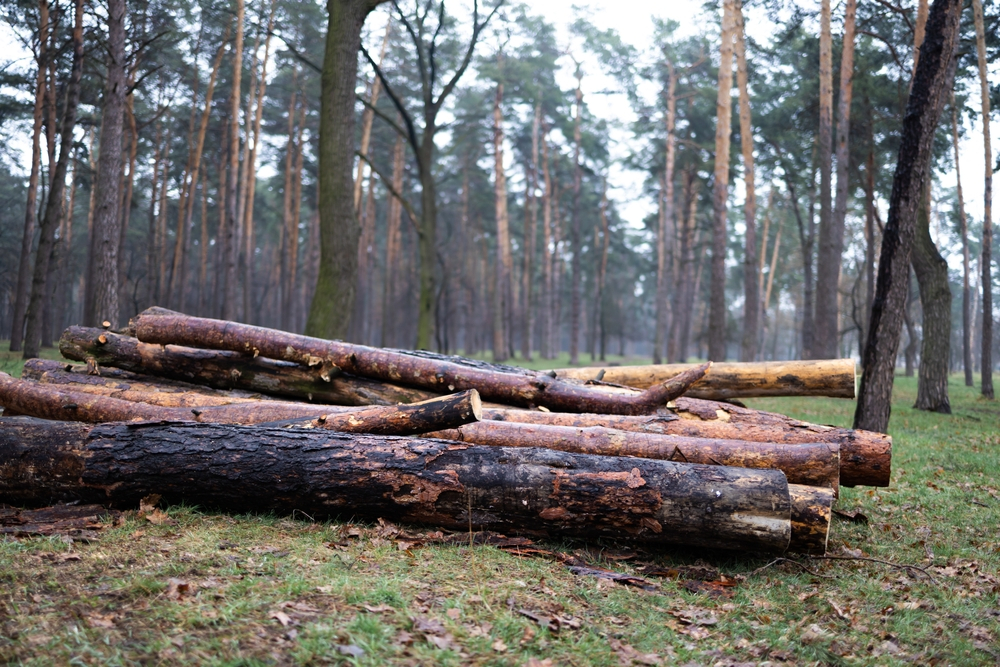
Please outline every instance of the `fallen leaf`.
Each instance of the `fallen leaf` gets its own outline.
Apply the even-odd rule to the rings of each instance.
[[[624,574],[601,568],[585,566],[570,566],[569,571],[573,574],[579,576],[592,576],[602,579],[625,585],[633,586],[645,590],[656,590],[657,585],[643,578]]]
[[[800,641],[806,644],[813,644],[829,638],[831,634],[817,624],[814,623],[809,625],[806,629],[800,636]]]
[[[394,608],[388,605],[381,604],[375,606],[367,605],[363,605],[364,610],[370,613],[382,613],[394,611]]]
[[[114,619],[117,617],[113,614],[100,614],[95,613],[91,614],[87,614],[85,618],[90,628],[103,628],[110,629],[115,627]]]
[[[530,657],[523,667],[552,667],[553,663],[551,659],[546,659],[542,660],[534,657]]]
[[[161,494],[150,494],[141,499],[139,505],[139,515],[141,516],[150,512],[153,511],[161,499]]]
[[[154,509],[144,515],[145,519],[154,525],[178,525],[177,521],[172,519],[164,512],[158,509]]]
[[[340,654],[357,658],[362,656],[366,653],[363,649],[353,644],[349,644],[347,645],[338,645],[337,650]]]
[[[165,593],[165,597],[172,600],[179,600],[186,596],[192,595],[196,589],[196,585],[187,581],[171,577],[168,581],[168,587]]]
[[[500,639],[498,639],[492,644],[492,648],[495,652],[502,653],[506,652],[508,649],[507,645]]]
[[[526,609],[520,609],[517,613],[534,621],[540,626],[549,630],[554,633],[559,631],[563,627],[567,627],[573,629],[577,629],[581,626],[580,621],[571,617],[563,617],[556,615],[533,611]]]
[[[446,616],[453,620],[457,620],[461,615],[461,611],[457,608],[451,608],[446,611]]]
[[[291,617],[283,611],[277,610],[279,611],[272,612],[269,616],[269,618],[276,620],[284,627],[287,627],[293,622]]]
[[[609,639],[609,645],[615,653],[621,665],[625,667],[636,663],[644,665],[658,665],[662,664],[662,659],[655,653],[641,653],[630,645],[623,643],[613,637]]]

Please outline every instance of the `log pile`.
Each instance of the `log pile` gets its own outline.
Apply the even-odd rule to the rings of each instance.
[[[81,363],[29,360],[20,379],[0,374],[0,503],[34,505],[71,500],[126,508],[147,494],[221,509],[303,511],[313,516],[379,517],[458,530],[482,529],[545,536],[603,537],[649,543],[774,552],[825,552],[833,504],[841,485],[888,485],[892,441],[884,435],[817,425],[710,399],[777,394],[853,396],[853,365],[843,361],[667,366],[540,372],[432,353],[366,347],[152,308],[138,315],[124,333],[70,326],[59,341],[64,358]]]

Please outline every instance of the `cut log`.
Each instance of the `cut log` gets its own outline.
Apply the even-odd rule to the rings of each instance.
[[[142,375],[115,368],[103,367],[99,369],[100,375],[89,374],[88,366],[37,358],[26,361],[20,377],[69,391],[95,394],[135,402],[143,402],[166,407],[194,408],[260,401],[266,399],[262,394],[238,390],[221,390],[168,379]]]
[[[891,460],[891,438],[883,434],[811,424],[774,413],[740,408],[730,404],[683,397],[677,400],[676,414],[668,412],[645,416],[621,416],[590,414],[547,413],[539,411],[488,408],[484,410],[483,420],[492,420],[583,428],[599,426],[621,430],[720,440],[733,440],[790,445],[798,443],[827,443],[839,445],[840,457],[840,484],[846,486],[888,486]]]
[[[262,401],[196,408],[167,407],[72,391],[28,380],[18,380],[0,371],[0,405],[12,409],[19,414],[48,419],[94,423],[140,421],[191,421],[201,423],[257,424],[292,418],[310,418],[310,424],[332,430],[356,433],[373,433],[385,435],[408,435],[461,426],[481,417],[481,403],[475,390],[429,400],[419,404],[346,409],[335,414],[320,414],[320,406],[305,403]]]
[[[597,426],[584,428],[494,421],[484,421],[445,431],[428,432],[427,436],[482,445],[514,447],[540,447],[585,454],[635,457],[694,463],[760,469],[775,469],[783,471],[790,483],[838,488],[840,469],[839,445],[830,443],[782,444],[759,443],[734,440],[715,440],[617,430]]]
[[[834,499],[833,489],[789,484],[792,510],[791,509],[792,534],[789,550],[805,554],[822,555],[826,553]]]
[[[239,389],[291,397],[318,403],[349,405],[392,405],[426,400],[439,394],[346,375],[324,380],[320,369],[303,367],[298,364],[230,352],[195,349],[171,345],[164,346],[142,343],[133,338],[95,329],[74,326],[67,329],[60,338],[60,350],[65,358],[99,366],[109,366],[137,373],[152,375],[223,389]]]
[[[598,386],[558,380],[547,374],[469,360],[363,346],[302,336],[276,330],[219,320],[192,317],[159,308],[150,308],[136,316],[133,324],[136,335],[142,342],[240,352],[250,355],[295,362],[318,369],[320,377],[332,378],[341,372],[441,392],[476,388],[486,400],[525,407],[538,406],[565,412],[591,412],[613,414],[647,414],[655,411],[684,393],[689,386],[703,376],[710,364],[689,369],[675,377],[642,391],[621,392]]]
[[[856,372],[854,360],[850,359],[728,363],[715,362],[709,372],[689,389],[685,396],[689,397],[716,400],[737,398],[785,396],[816,396],[856,398]],[[663,364],[659,365],[574,368],[556,370],[557,377],[596,381],[642,389],[663,381],[693,367],[693,364]]]
[[[791,537],[791,507],[787,481],[780,471],[743,469],[628,458],[591,456],[544,449],[487,447],[435,440],[335,433],[318,430],[195,424],[108,424],[96,425],[0,417],[0,503],[49,504],[58,498],[128,507],[154,492],[170,503],[184,502],[210,508],[246,512],[299,510],[315,517],[379,518],[458,530],[486,530],[542,536],[626,539],[652,544],[675,544],[754,551],[783,552]]]

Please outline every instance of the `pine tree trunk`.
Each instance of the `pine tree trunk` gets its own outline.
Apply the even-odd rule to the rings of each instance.
[[[154,305],[156,300],[156,263],[157,217],[158,191],[160,184],[160,169],[162,156],[165,152],[162,141],[162,120],[157,120],[153,147],[154,151],[149,210],[148,228],[146,242],[147,246],[146,269],[146,290],[145,301],[147,305]]]
[[[512,319],[511,288],[512,259],[511,260],[506,177],[503,161],[503,146],[504,136],[502,122],[503,83],[498,83],[496,90],[493,112],[494,127],[493,132],[494,170],[495,177],[494,190],[496,229],[496,250],[493,327],[493,353],[494,361],[501,362],[506,360],[509,356],[511,346],[508,333]]]
[[[292,276],[297,258],[298,229],[293,226],[292,207],[294,155],[297,149],[295,130],[295,118],[296,114],[298,67],[294,66],[292,74],[291,93],[287,114],[287,137],[285,149],[283,198],[281,273],[280,285],[281,295],[280,316],[281,328],[291,331],[293,327],[292,320],[293,305],[297,294]],[[294,242],[295,248],[294,256],[292,246]]]
[[[735,37],[735,47],[739,96],[739,110],[741,145],[744,168],[745,195],[744,210],[746,229],[744,242],[744,323],[741,350],[741,359],[748,362],[756,360],[759,332],[760,296],[757,253],[755,176],[753,152],[753,132],[748,87],[748,80],[745,40],[745,26],[740,0],[736,0],[734,9],[736,18]]]
[[[576,104],[574,122],[574,171],[571,227],[572,259],[571,309],[570,318],[570,362],[573,366],[579,363],[579,350],[581,331],[582,309],[582,233],[579,207],[582,172],[581,155],[582,86],[582,72],[578,63],[576,69],[577,86],[575,94]]]
[[[653,350],[653,364],[662,363],[662,355],[666,350],[669,289],[668,280],[670,269],[668,265],[668,250],[674,227],[674,188],[676,101],[676,76],[673,63],[667,61],[668,72],[665,123],[666,134],[665,157],[665,168],[662,191],[660,197],[661,214],[657,237],[657,256],[656,315]]]
[[[538,204],[536,194],[538,186],[539,135],[541,122],[541,104],[536,102],[532,130],[532,150],[530,162],[527,167],[526,190],[526,205],[523,252],[522,289],[523,301],[521,343],[522,358],[526,361],[532,361],[532,341],[535,326],[534,309],[534,257],[536,253],[536,235]]]
[[[973,373],[972,332],[972,309],[970,283],[970,256],[968,240],[968,228],[961,180],[958,129],[958,112],[952,92],[952,133],[955,165],[959,225],[962,247],[963,273],[962,302],[962,341],[963,363],[965,384],[970,387],[974,386]]]
[[[708,329],[708,359],[715,361],[724,361],[726,357],[726,347],[727,307],[725,293],[726,282],[725,261],[727,238],[727,218],[731,128],[731,94],[733,74],[733,45],[736,22],[734,0],[724,0],[723,5],[722,31],[718,82],[713,199],[713,219],[710,306]]]
[[[927,30],[904,118],[901,141],[880,258],[878,278],[863,373],[855,417],[855,427],[884,433],[889,421],[894,370],[903,318],[909,276],[911,253],[917,226],[917,213],[925,181],[929,179],[929,166],[931,147],[942,107],[953,78],[953,67],[961,4],[958,0],[935,0],[927,19]]]
[[[398,323],[397,312],[397,284],[400,278],[401,231],[402,203],[395,197],[391,197],[386,222],[386,254],[382,301],[382,320],[381,343],[383,347],[395,344],[398,334],[394,334]],[[393,163],[392,186],[397,193],[403,194],[406,145],[402,137],[398,135],[394,145],[392,159]],[[463,207],[467,209],[467,199],[468,179],[464,180]],[[467,210],[462,214],[467,216]]]
[[[552,241],[552,192],[553,182],[551,176],[549,160],[549,137],[547,126],[542,136],[542,159],[544,188],[542,205],[543,209],[543,244],[541,256],[542,266],[542,320],[540,346],[540,354],[543,359],[550,359],[554,357],[555,353],[552,348],[553,310],[554,306],[553,289],[553,264],[551,247]]]
[[[603,340],[605,328],[604,316],[604,307],[603,307],[610,234],[607,215],[608,204],[607,193],[607,185],[605,180],[600,213],[601,236],[600,241],[600,253],[598,257],[596,276],[596,292],[594,302],[594,313],[592,329],[592,334],[595,339],[599,337]],[[605,357],[603,344],[601,347],[600,359],[603,361]],[[591,361],[596,360],[593,346],[591,352]],[[594,245],[597,246],[597,238]]]
[[[138,129],[134,112],[134,96],[130,91],[126,98],[125,118],[129,128],[128,176],[124,184],[124,194],[121,206],[121,225],[119,241],[118,272],[120,282],[119,293],[123,297],[127,292],[126,244],[128,230],[130,222],[134,190],[136,163],[138,144]],[[128,90],[131,91],[135,84],[134,75],[130,72],[128,80]],[[121,306],[125,306],[125,316],[127,319],[128,308],[121,297]]]
[[[832,209],[832,168],[833,134],[832,106],[833,100],[832,75],[832,45],[830,0],[822,0],[821,9],[819,52],[819,123],[817,148],[820,174],[820,216],[815,288],[815,308],[813,342],[810,357],[816,359],[837,357],[836,353],[839,325],[838,318],[840,255],[835,255],[835,250]]]
[[[992,196],[993,164],[991,150],[990,123],[990,95],[986,59],[985,33],[981,0],[973,0],[973,5],[976,34],[977,52],[981,97],[981,110],[983,122],[984,155],[985,165],[984,214],[982,237],[982,253],[980,262],[983,296],[981,344],[981,394],[988,399],[994,399],[992,351],[993,335],[992,275],[991,271],[992,255]]]
[[[241,78],[243,66],[245,0],[236,0],[235,20],[236,32],[233,53],[233,70],[229,105],[228,156],[228,177],[225,210],[226,216],[220,251],[221,299],[220,310],[222,319],[234,319],[237,311],[237,268],[239,253],[239,226],[240,222],[238,197],[242,184],[240,180],[240,141],[239,124],[242,96]]]
[[[865,328],[861,348],[861,358],[864,359],[864,349],[867,339],[867,333],[870,327],[870,315],[874,299],[875,279],[875,170],[875,148],[873,132],[874,124],[870,123],[869,146],[869,152],[866,165],[866,183],[865,187],[866,205],[865,237],[866,239],[865,258],[866,291],[865,314]]]
[[[948,262],[941,256],[930,235],[930,175],[929,173],[917,215],[917,225],[912,254],[912,262],[918,282],[923,315],[918,390],[915,408],[948,414],[951,413],[948,391],[948,377],[950,354],[952,297],[948,277]]]
[[[84,54],[83,41],[83,0],[76,0],[72,41],[73,47],[72,69],[66,92],[66,102],[61,127],[59,157],[51,174],[49,193],[40,229],[40,234],[26,315],[26,329],[23,354],[24,359],[37,358],[42,335],[42,312],[46,305],[48,291],[47,286],[50,260],[55,234],[62,212],[66,173],[72,151],[73,133],[80,96],[80,82],[82,75]]]
[[[359,154],[368,156],[372,128],[374,123],[374,111],[366,106],[362,116],[362,125]],[[356,211],[360,211],[362,202],[363,177],[365,162],[359,158],[354,183],[354,205]],[[377,104],[381,90],[381,80],[376,74],[370,83],[367,97],[369,106],[373,107]],[[387,21],[379,58],[380,63],[384,61],[392,26],[392,16]]]

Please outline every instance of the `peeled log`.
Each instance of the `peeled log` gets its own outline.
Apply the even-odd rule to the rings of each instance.
[[[485,421],[465,425],[455,429],[430,432],[427,436],[482,445],[514,447],[541,447],[576,453],[647,458],[680,462],[762,469],[782,470],[791,484],[822,486],[837,490],[840,473],[839,445],[830,443],[780,445],[732,440],[717,440],[645,433],[598,427],[576,427],[492,421]]]
[[[97,329],[73,326],[65,330],[60,340],[60,352],[68,359],[123,369],[131,372],[158,376],[223,389],[239,389],[291,397],[318,403],[353,405],[391,405],[425,400],[439,394],[346,375],[323,380],[320,369],[304,367],[298,364],[231,352],[142,343],[133,338]]]
[[[789,547],[789,551],[817,555],[821,555],[826,553],[835,494],[832,489],[827,488],[789,484],[791,503],[792,538]]]
[[[710,363],[695,367],[642,391],[623,391],[611,388],[557,380],[548,374],[509,367],[497,367],[473,360],[370,347],[297,335],[277,330],[220,320],[193,317],[159,308],[149,308],[132,320],[136,335],[142,342],[234,351],[249,355],[296,362],[319,371],[320,377],[332,378],[341,372],[382,381],[398,383],[442,393],[475,388],[487,400],[525,407],[538,406],[557,411],[617,414],[650,414],[681,395],[709,369]]]
[[[783,552],[791,537],[791,506],[787,481],[780,471],[752,470],[641,459],[580,455],[545,449],[484,447],[437,440],[334,433],[320,430],[195,424],[108,424],[96,425],[0,417],[0,502],[24,505],[76,500],[130,507],[149,494],[161,494],[166,501],[241,512],[302,511],[314,517],[378,518],[457,530],[486,530],[542,536],[627,539],[650,544],[676,544],[755,551]]]
[[[714,400],[722,400],[734,398],[791,396],[816,396],[856,398],[856,367],[853,359],[835,359],[831,360],[806,360],[759,362],[715,363],[706,375],[689,389],[684,396]],[[663,364],[661,365],[574,368],[556,370],[557,377],[581,380],[596,380],[599,375],[602,382],[643,389],[692,368],[694,364]]]
[[[677,400],[675,413],[666,412],[645,416],[623,416],[588,414],[571,414],[509,409],[484,409],[484,420],[567,426],[581,428],[600,426],[621,430],[721,440],[733,440],[790,445],[801,443],[827,443],[840,445],[840,484],[846,486],[888,486],[891,460],[891,438],[883,434],[811,424],[773,413],[742,408],[729,404],[682,397]]]

